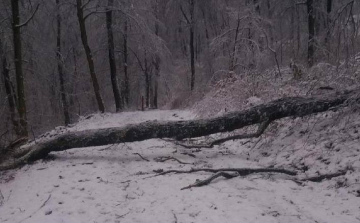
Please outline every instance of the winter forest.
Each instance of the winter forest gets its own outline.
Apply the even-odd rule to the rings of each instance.
[[[360,2],[352,0],[47,0],[0,0],[0,222],[240,222],[293,223],[308,222],[360,222],[360,169],[359,135],[360,67]],[[20,199],[30,199],[21,204]],[[38,206],[32,208],[31,200]],[[24,189],[30,183],[35,186]]]

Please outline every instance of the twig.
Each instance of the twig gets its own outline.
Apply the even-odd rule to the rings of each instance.
[[[199,187],[204,186],[209,184],[214,180],[219,177],[225,177],[226,179],[230,179],[239,176],[239,174],[238,173],[232,174],[224,172],[219,172],[206,179],[201,181],[199,180],[198,179],[195,183],[185,187],[181,188],[181,190],[189,189],[193,187]]]
[[[27,25],[32,19],[35,15],[39,8],[40,4],[39,3],[36,7],[36,8],[28,19],[23,23],[15,26],[16,28],[20,28]]]
[[[108,149],[109,149],[115,145],[117,144],[113,144],[105,148],[101,149],[98,150],[100,151],[104,151]]]
[[[8,130],[5,131],[5,132],[0,135],[0,139],[1,141],[2,137],[8,133]]]
[[[142,159],[148,162],[149,162],[151,161],[147,159],[142,156],[142,155],[138,153],[134,153],[132,154],[137,155]]]
[[[33,130],[33,127],[31,125],[31,130],[35,144],[37,144],[36,138]]]
[[[50,193],[48,197],[43,204],[35,211],[30,215],[24,219],[18,222],[19,223],[20,223],[30,218],[35,214],[46,205],[46,203],[50,200],[51,196],[51,195]]]
[[[173,223],[178,223],[178,219],[174,211],[172,211],[174,218],[175,222]]]
[[[154,159],[155,161],[160,162],[164,162],[168,160],[172,160],[176,161],[181,164],[194,164],[192,163],[188,163],[181,161],[178,159],[174,157],[168,156],[166,157],[159,157]]]
[[[116,218],[117,219],[122,218],[129,214],[130,212],[129,210],[128,212],[122,215],[119,215],[115,214]]]
[[[1,189],[0,191],[0,207],[3,205],[4,201],[4,197],[2,193],[1,194]]]

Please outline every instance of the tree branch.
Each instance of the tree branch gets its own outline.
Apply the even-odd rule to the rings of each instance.
[[[191,23],[183,9],[180,3],[180,10],[182,14],[186,20],[188,25],[191,24]]]
[[[227,141],[233,140],[237,140],[251,138],[257,138],[261,136],[265,131],[269,125],[272,121],[268,120],[266,121],[265,121],[259,125],[257,132],[251,134],[237,135],[227,137],[218,139],[211,142],[207,144],[184,144],[180,142],[174,141],[170,141],[177,145],[181,146],[185,148],[191,149],[192,148],[212,148],[216,145],[222,144],[223,143]]]
[[[39,9],[40,3],[39,3],[34,11],[30,17],[23,23],[15,26],[16,28],[20,28],[27,25],[32,19],[35,15],[38,9]]]

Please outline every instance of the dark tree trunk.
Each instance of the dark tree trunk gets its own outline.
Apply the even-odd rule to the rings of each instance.
[[[90,73],[93,86],[96,99],[98,106],[99,111],[103,113],[105,112],[105,109],[101,95],[98,80],[95,71],[95,67],[94,65],[92,53],[88,42],[84,16],[83,11],[82,4],[82,0],[77,0],[77,14],[78,20],[80,27],[81,38],[82,42],[86,55],[88,63]]]
[[[56,0],[57,10],[58,10],[57,19],[57,54],[56,52],[57,60],[58,71],[60,86],[60,92],[63,109],[63,110],[65,125],[69,125],[71,121],[70,118],[69,111],[69,107],[66,95],[65,88],[65,83],[63,69],[63,63],[61,53],[61,34],[62,36],[61,27],[61,23],[60,4],[60,0]]]
[[[230,71],[234,71],[237,63],[236,52],[237,54],[237,43],[239,34],[240,22],[240,17],[238,13],[237,20],[237,24],[235,32],[234,42],[233,49],[230,55],[230,64],[229,69]]]
[[[123,95],[125,100],[126,105],[129,106],[130,91],[130,87],[128,69],[128,22],[126,18],[125,19],[124,25],[123,44],[123,48],[124,53],[123,57],[124,67],[124,91]]]
[[[330,54],[330,48],[331,30],[331,26],[332,20],[331,16],[332,10],[332,0],[327,0],[326,9],[327,13],[326,30],[325,45],[328,51],[328,58]]]
[[[158,84],[160,76],[160,59],[158,55],[156,55],[155,58],[154,67],[155,71],[154,90],[154,99],[153,104],[155,109],[159,108],[158,107]]]
[[[106,21],[108,40],[108,45],[109,59],[110,71],[112,87],[115,101],[116,108],[116,112],[119,112],[122,108],[122,106],[120,92],[118,85],[116,67],[115,51],[114,42],[113,32],[112,21],[112,12],[111,10],[107,11],[106,14]],[[109,9],[113,8],[113,0],[108,0],[108,5]]]
[[[144,58],[144,67],[145,85],[145,106],[148,108],[150,108],[150,92],[151,78],[151,74],[150,74],[146,50],[145,49]]]
[[[160,77],[160,62],[161,64],[160,56],[157,54],[156,53],[154,60],[155,77],[154,84],[154,92],[153,105],[156,110],[158,107],[158,84]],[[155,12],[156,20],[157,20],[155,24],[155,34],[158,38],[159,34],[159,26],[158,22],[159,16],[158,5],[155,7],[157,7]]]
[[[2,41],[0,39],[0,52],[2,67],[2,71],[4,84],[8,102],[9,105],[10,117],[13,125],[14,131],[20,138],[21,134],[22,136],[21,131],[16,115],[16,99],[14,90],[12,86],[14,86],[13,85],[11,81],[9,73],[10,73],[8,66],[6,55],[3,49]]]
[[[11,0],[12,12],[12,25],[13,35],[14,55],[14,59],[16,76],[17,90],[18,106],[18,110],[20,121],[20,127],[21,135],[26,136],[28,135],[27,128],[27,119],[26,98],[25,93],[24,78],[22,64],[22,53],[21,32],[20,21],[19,4],[19,0]]]
[[[77,52],[76,48],[73,48],[73,52],[74,68],[74,73],[73,73],[75,78],[79,77],[78,76],[78,69],[77,56]],[[81,105],[78,94],[77,93],[77,87],[75,83],[74,88],[74,96],[77,103],[78,108],[77,113],[78,111],[78,116],[81,116],[82,113],[81,109]]]
[[[194,38],[194,33],[195,25],[194,18],[195,4],[194,0],[190,0],[190,45],[190,54],[191,72],[191,91],[193,91],[195,87],[195,55]]]
[[[25,146],[16,151],[17,156],[22,155],[14,161],[11,159],[7,159],[9,163],[0,164],[0,170],[4,170],[17,167],[31,160],[35,160],[44,157],[49,153],[53,151],[62,151],[74,148],[88,147],[147,140],[153,138],[174,138],[180,140],[186,138],[192,138],[204,136],[221,132],[227,132],[242,128],[247,126],[276,120],[287,117],[300,117],[326,111],[330,109],[344,105],[351,99],[353,103],[359,103],[360,99],[359,89],[350,91],[338,92],[320,97],[306,98],[298,97],[284,98],[265,104],[254,107],[243,111],[228,113],[223,116],[207,119],[183,121],[157,122],[158,121],[147,122],[125,126],[105,129],[87,130],[79,132],[69,132],[37,144]]]
[[[315,16],[313,4],[313,0],[307,0],[306,3],[307,7],[308,19],[308,66],[311,67],[314,65],[315,47]]]

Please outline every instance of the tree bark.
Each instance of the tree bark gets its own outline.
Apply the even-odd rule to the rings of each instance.
[[[130,91],[130,87],[128,69],[128,22],[126,18],[125,17],[124,25],[123,44],[124,58],[123,56],[124,76],[124,91],[123,95],[126,106],[129,106]]]
[[[76,4],[77,10],[77,14],[78,20],[80,27],[80,31],[82,43],[85,51],[88,63],[90,73],[93,86],[96,99],[98,106],[99,111],[103,113],[105,112],[105,109],[101,95],[98,80],[95,71],[95,67],[94,65],[92,53],[88,42],[84,15],[82,5],[82,0],[77,0],[77,6]]]
[[[144,67],[145,85],[145,102],[146,108],[150,108],[150,96],[151,76],[148,64],[147,51],[146,49],[144,52]]]
[[[106,13],[106,21],[108,40],[108,45],[109,59],[110,71],[112,87],[115,101],[116,108],[116,112],[119,112],[122,108],[122,106],[120,92],[118,85],[116,67],[115,51],[114,42],[113,32],[112,21],[112,10],[109,10]],[[113,6],[113,0],[108,0],[108,8],[111,9]]]
[[[63,63],[61,53],[61,34],[62,36],[61,27],[61,23],[60,4],[60,0],[56,0],[57,10],[58,10],[57,15],[57,54],[56,52],[57,60],[58,71],[60,86],[60,90],[61,100],[63,108],[64,119],[65,125],[69,125],[70,123],[69,105],[67,99],[65,91],[65,84],[63,68]]]
[[[310,98],[296,97],[285,98],[261,105],[242,111],[230,113],[220,117],[199,120],[160,122],[154,121],[120,127],[66,133],[43,142],[33,145],[25,146],[18,150],[17,154],[23,155],[13,161],[10,157],[7,163],[0,164],[0,170],[14,168],[29,161],[45,157],[49,153],[55,151],[62,151],[74,148],[97,146],[101,146],[110,144],[140,141],[155,138],[174,138],[178,140],[186,138],[192,138],[204,136],[221,132],[227,132],[263,122],[267,120],[271,121],[287,117],[301,117],[312,114],[326,111],[344,104],[345,106],[350,98],[353,104],[360,102],[360,89],[340,92],[321,97],[314,97]]]
[[[26,136],[28,135],[27,128],[27,115],[25,89],[24,82],[24,78],[22,64],[22,53],[21,32],[20,19],[19,4],[19,0],[11,0],[12,12],[12,26],[13,34],[14,56],[15,68],[17,88],[18,107],[18,111],[20,120],[20,127],[21,135]]]
[[[156,53],[153,63],[155,71],[155,81],[154,79],[155,84],[154,89],[154,93],[153,104],[155,109],[159,108],[158,107],[158,85],[160,77],[160,62],[161,64],[160,56],[157,54]],[[158,4],[156,5],[155,14],[156,21],[155,24],[155,34],[158,38],[159,36],[159,25],[158,21],[159,17],[159,13]]]
[[[307,0],[306,3],[307,7],[308,19],[308,66],[311,67],[314,65],[315,44],[315,17],[314,13],[313,0]]]
[[[16,116],[16,98],[12,83],[9,75],[10,71],[8,67],[8,64],[5,52],[3,50],[3,44],[1,40],[0,41],[0,53],[2,65],[2,71],[4,84],[8,102],[9,105],[10,117],[13,125],[14,131],[19,137],[23,134],[21,134],[21,129],[19,128],[19,124],[18,120]]]
[[[194,1],[196,0],[190,0],[190,54],[191,72],[191,91],[193,91],[195,87],[195,56],[194,39],[194,25],[195,27],[194,20],[195,3]]]
[[[334,0],[327,0],[326,7],[327,16],[326,27],[325,48],[326,47],[328,52],[327,55],[329,60],[330,54],[330,48],[331,30],[331,26],[332,20],[331,16],[332,10],[332,1]]]
[[[155,71],[155,78],[154,83],[155,81],[154,92],[154,96],[153,105],[156,110],[158,107],[158,86],[160,75],[160,58],[157,54],[155,57],[154,67]]]

